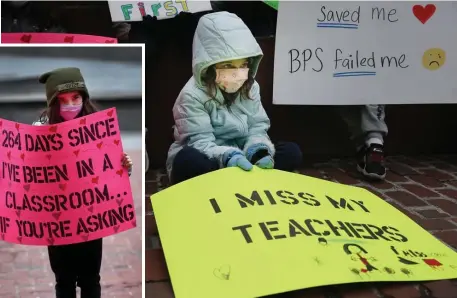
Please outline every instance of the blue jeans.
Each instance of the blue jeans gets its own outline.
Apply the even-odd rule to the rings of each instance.
[[[173,162],[171,177],[171,183],[176,184],[203,174],[205,174],[219,169],[219,164],[217,160],[209,159],[206,155],[191,147],[184,147],[176,156]],[[274,158],[275,164],[275,169],[292,172],[300,166],[302,162],[302,152],[297,144],[290,142],[281,142],[275,145],[276,151]]]

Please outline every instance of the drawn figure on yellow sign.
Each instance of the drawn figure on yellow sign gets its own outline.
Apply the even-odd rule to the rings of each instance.
[[[353,244],[349,243],[344,245],[343,248],[346,254],[351,255],[355,254],[365,267],[360,270],[360,272],[367,273],[378,269],[371,264],[369,262],[367,258],[361,255],[361,253],[365,254],[365,255],[369,253],[364,249],[364,248],[357,244]],[[350,247],[357,247],[355,248],[359,250],[355,253],[352,248],[351,250]]]

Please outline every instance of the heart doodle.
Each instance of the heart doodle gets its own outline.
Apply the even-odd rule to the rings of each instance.
[[[32,39],[32,35],[28,34],[30,35],[24,35],[19,39],[24,43],[30,43],[31,39]]]
[[[117,199],[116,201],[119,207],[122,203],[124,201],[122,200],[124,199]]]
[[[16,238],[20,244],[21,242],[22,244],[22,237],[18,237]]]
[[[66,187],[66,184],[59,184],[59,189],[62,189],[60,190],[65,191]]]
[[[85,125],[86,123],[86,118],[82,118],[84,119],[81,119],[79,123],[81,124],[79,125]]]
[[[54,239],[52,238],[48,238],[47,241],[50,245],[53,245],[54,243]]]
[[[66,36],[64,39],[64,43],[73,43],[74,39],[74,36]]]
[[[15,212],[18,218],[20,218],[21,214],[21,210],[18,210]]]
[[[27,184],[23,186],[24,190],[26,190],[28,192],[30,189],[30,184]]]
[[[25,154],[24,153],[21,153],[20,157],[24,162]]]
[[[76,150],[72,153],[74,153],[76,157],[78,157],[80,150],[78,150],[80,149]]]
[[[123,172],[123,169],[121,169],[117,171],[116,172],[117,175],[122,176]]]
[[[91,205],[89,208],[88,206],[88,211],[92,213],[94,209],[93,205],[92,207]]]
[[[57,126],[51,126],[49,129],[50,132],[56,132],[57,130]]]
[[[115,145],[119,145],[120,141],[121,140],[115,140],[113,141]]]
[[[45,156],[47,157],[46,158],[49,160],[53,157],[51,156],[53,155],[49,154]]]
[[[8,159],[11,159],[11,152],[9,151],[8,150],[7,155]]]
[[[117,233],[120,227],[119,225],[115,226],[114,225],[113,229],[115,233]]]
[[[20,127],[20,124],[18,123],[17,124],[16,122],[15,127],[18,131]]]
[[[224,280],[228,280],[230,279],[231,269],[230,265],[223,265],[218,268],[215,268],[213,272],[214,276],[220,279]]]
[[[104,144],[102,143],[104,142],[101,142],[96,145],[99,150],[102,146]]]
[[[436,10],[436,6],[432,4],[427,4],[425,7],[421,5],[414,5],[412,11],[416,18],[423,24],[425,24],[434,14]]]
[[[93,177],[91,181],[93,182],[91,183],[98,184],[99,179],[98,175],[97,177]]]
[[[107,112],[107,114],[110,118],[113,114],[114,112],[114,110],[109,110],[111,111]]]
[[[52,213],[52,216],[57,220],[60,218],[61,214],[61,212],[54,212],[56,213]]]

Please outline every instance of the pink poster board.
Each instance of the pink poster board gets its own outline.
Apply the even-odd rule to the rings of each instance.
[[[123,151],[116,110],[114,108],[56,125],[34,126],[0,119],[0,240],[27,245],[57,245],[84,242],[112,235],[136,227],[136,216],[128,173],[121,163]]]
[[[108,37],[87,35],[78,34],[58,33],[1,33],[1,43],[15,44],[18,43],[74,43],[81,44],[102,43],[117,43],[117,39]]]

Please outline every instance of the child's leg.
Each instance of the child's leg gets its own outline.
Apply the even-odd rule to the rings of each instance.
[[[185,147],[179,152],[178,152],[173,162],[171,177],[171,183],[176,184],[195,177],[215,170],[219,169],[219,165],[217,161],[209,159],[206,155],[195,149],[191,147]]]
[[[95,240],[78,244],[79,245],[77,257],[78,261],[78,276],[77,283],[81,290],[81,298],[101,298],[100,273],[102,258],[102,253],[103,243],[102,238]]]
[[[48,252],[50,263],[51,268],[55,275],[56,281],[55,290],[56,288],[56,298],[76,298],[76,282],[77,276],[76,269],[76,265],[74,257],[75,252],[74,245],[65,245],[61,246],[48,246]]]
[[[291,172],[298,169],[301,165],[303,160],[301,151],[298,145],[294,143],[290,142],[280,142],[275,145],[276,152],[274,157],[275,163],[275,169]]]

